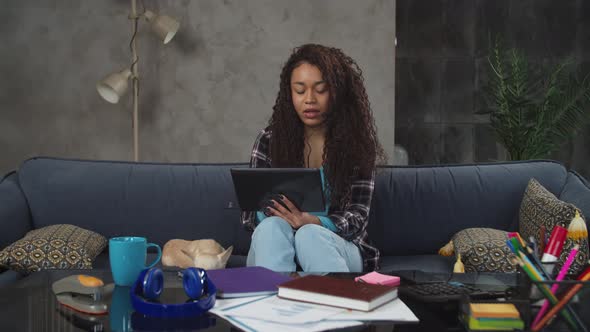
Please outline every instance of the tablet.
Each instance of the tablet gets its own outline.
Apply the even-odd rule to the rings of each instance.
[[[273,195],[282,194],[286,196],[300,211],[307,212],[321,212],[325,211],[324,193],[323,193],[320,169],[314,168],[234,168],[230,169],[235,190],[240,208],[245,211],[259,211]]]

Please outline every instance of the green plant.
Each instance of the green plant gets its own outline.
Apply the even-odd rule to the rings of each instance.
[[[530,66],[524,53],[516,49],[504,50],[497,41],[488,59],[490,71],[489,80],[486,87],[487,97],[487,111],[490,115],[491,126],[499,141],[506,149],[511,160],[520,160],[546,158],[570,138],[574,137],[576,133],[590,118],[590,76],[586,76],[581,81],[576,78],[573,71],[567,70],[574,65],[571,59],[563,61],[550,70],[540,66]]]

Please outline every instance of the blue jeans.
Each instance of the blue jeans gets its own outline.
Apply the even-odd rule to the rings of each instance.
[[[262,266],[278,272],[290,272],[296,270],[295,258],[305,272],[362,272],[363,262],[359,248],[351,242],[345,240],[333,232],[320,225],[310,224],[304,225],[295,232],[288,222],[277,216],[273,216],[263,219],[255,229],[247,259],[247,266]]]

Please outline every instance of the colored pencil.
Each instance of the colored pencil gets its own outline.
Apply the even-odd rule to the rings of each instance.
[[[526,245],[522,238],[518,232],[510,232],[506,235],[510,238],[517,238],[521,245],[522,246]]]
[[[517,253],[516,248],[514,248],[510,239],[508,239],[507,238],[506,243],[508,247],[512,252],[516,254]]]
[[[542,276],[546,279],[550,279],[550,276],[538,258],[533,254],[533,250],[528,246],[527,246],[525,242],[523,246],[516,236],[512,236],[509,240],[512,244],[511,248],[516,255],[520,255],[517,253],[521,252],[525,255],[531,263],[534,262],[541,276]],[[515,248],[518,251],[514,251]]]
[[[513,237],[509,239],[512,243],[513,247],[518,251],[516,252],[520,252],[520,251],[524,252],[524,250],[522,246],[516,237]]]
[[[546,242],[546,229],[544,225],[541,225],[540,228],[540,235],[539,252],[542,253],[543,253],[545,248]]]
[[[533,255],[534,253],[535,257],[540,257],[540,252],[538,251],[539,247],[536,242],[536,240],[534,236],[530,236],[529,238],[529,242],[533,250]]]
[[[524,253],[531,262],[534,262],[539,271],[544,278],[548,279],[552,278],[551,277],[547,271],[545,270],[544,266],[540,260],[539,257],[534,254],[534,250],[529,247],[529,246],[525,245],[524,249]]]

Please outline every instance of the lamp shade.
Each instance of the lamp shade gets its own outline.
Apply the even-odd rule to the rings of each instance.
[[[119,99],[125,94],[128,87],[128,80],[132,73],[131,73],[130,69],[126,69],[119,72],[112,73],[107,76],[102,80],[97,83],[96,87],[99,94],[107,101],[114,104],[118,103]]]
[[[150,22],[152,29],[157,36],[166,44],[174,37],[179,28],[180,24],[178,21],[171,17],[166,15],[158,15],[148,10],[145,14],[146,19]]]

